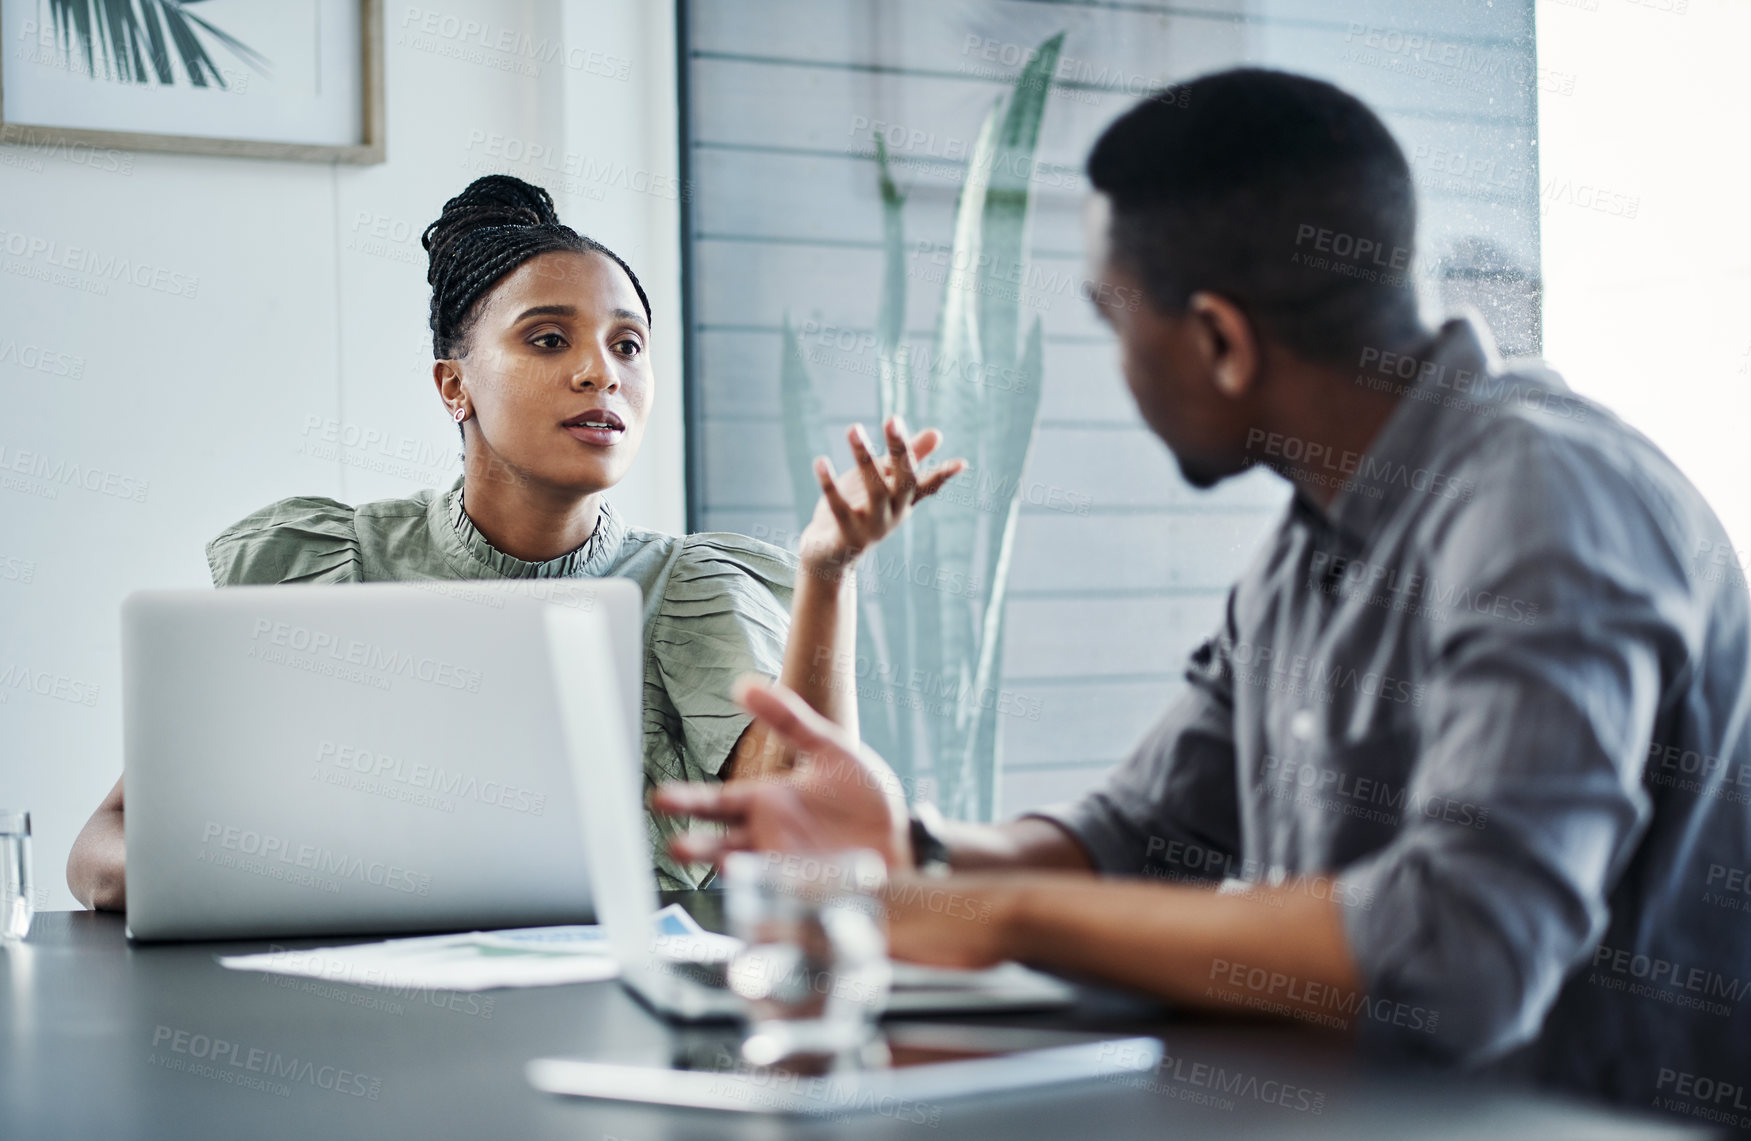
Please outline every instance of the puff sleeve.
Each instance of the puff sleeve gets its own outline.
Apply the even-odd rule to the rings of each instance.
[[[796,568],[796,558],[780,548],[750,538],[724,533],[705,533],[684,539],[652,622],[650,641],[654,681],[661,685],[678,720],[682,746],[681,771],[668,775],[673,779],[699,780],[715,778],[751,719],[730,697],[731,685],[740,674],[751,672],[777,679],[782,671]]]
[[[328,498],[300,497],[282,500],[254,512],[221,532],[207,544],[206,555],[215,587],[255,584],[362,582],[363,566],[353,507]]]

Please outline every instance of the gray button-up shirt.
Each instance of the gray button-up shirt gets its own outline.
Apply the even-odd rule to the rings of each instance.
[[[1338,901],[1367,994],[1347,995],[1224,961],[1208,983],[1264,1010],[1309,1000],[1395,1056],[1416,1054],[1532,1076],[1539,1081],[1698,1116],[1751,1111],[1751,707],[1747,686],[1751,633],[1746,584],[1721,525],[1694,487],[1651,442],[1538,366],[1502,373],[1467,322],[1449,322],[1419,358],[1364,351],[1354,382],[1402,393],[1399,405],[1365,456],[1336,454],[1292,438],[1256,434],[1247,444],[1337,489],[1329,511],[1300,498],[1230,594],[1222,628],[1192,655],[1185,690],[1132,755],[1085,799],[1044,812],[1078,837],[1104,872],[1176,880],[1286,882]]]

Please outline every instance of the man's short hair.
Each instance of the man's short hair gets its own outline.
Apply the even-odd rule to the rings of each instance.
[[[1264,337],[1313,362],[1345,362],[1363,345],[1395,342],[1420,327],[1411,264],[1416,214],[1411,176],[1404,154],[1380,119],[1356,98],[1325,82],[1277,71],[1248,68],[1213,73],[1142,101],[1106,128],[1087,160],[1090,181],[1111,200],[1111,259],[1138,275],[1151,302],[1165,313],[1179,313],[1194,292],[1209,291],[1240,305]]]

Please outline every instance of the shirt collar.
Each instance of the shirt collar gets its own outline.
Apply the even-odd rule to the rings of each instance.
[[[1356,457],[1353,470],[1344,474],[1342,490],[1325,510],[1296,493],[1298,508],[1326,522],[1352,543],[1363,547],[1381,523],[1417,499],[1469,499],[1474,489],[1469,480],[1446,471],[1439,457],[1445,443],[1459,437],[1462,418],[1481,412],[1470,396],[1478,380],[1491,374],[1497,362],[1487,331],[1480,330],[1466,317],[1447,320],[1420,352],[1400,359],[1411,363],[1383,371],[1373,360],[1358,373],[1357,382],[1390,385],[1399,392],[1399,403],[1363,456]],[[1415,369],[1409,379],[1399,379],[1406,368]]]
[[[616,561],[627,529],[626,524],[605,500],[601,501],[596,525],[589,539],[573,551],[545,561],[526,561],[496,549],[476,527],[463,508],[464,479],[459,477],[447,492],[433,499],[430,521],[446,551],[460,565],[485,571],[478,577],[529,578],[599,577],[608,574]]]

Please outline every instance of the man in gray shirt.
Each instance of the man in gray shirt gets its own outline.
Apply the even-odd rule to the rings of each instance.
[[[1230,594],[1221,628],[1192,655],[1184,690],[1126,762],[1082,800],[999,825],[907,823],[889,769],[780,690],[748,686],[745,704],[816,759],[790,782],[735,790],[670,787],[660,801],[670,810],[729,823],[727,835],[687,841],[695,858],[733,846],[786,849],[867,843],[902,868],[929,857],[952,868],[953,908],[902,884],[892,899],[896,954],[969,966],[1014,957],[1206,1007],[1264,1011],[1351,1030],[1367,1048],[1527,1076],[1541,1083],[1703,1117],[1735,1110],[1751,1068],[1751,625],[1745,581],[1720,523],[1686,477],[1647,439],[1540,367],[1504,368],[1468,321],[1422,327],[1407,274],[1415,210],[1404,156],[1372,112],[1329,84],[1251,69],[1197,79],[1175,101],[1147,99],[1108,128],[1091,156],[1090,240],[1100,310],[1119,335],[1127,381],[1142,415],[1199,487],[1264,463],[1296,487],[1289,513]]]

